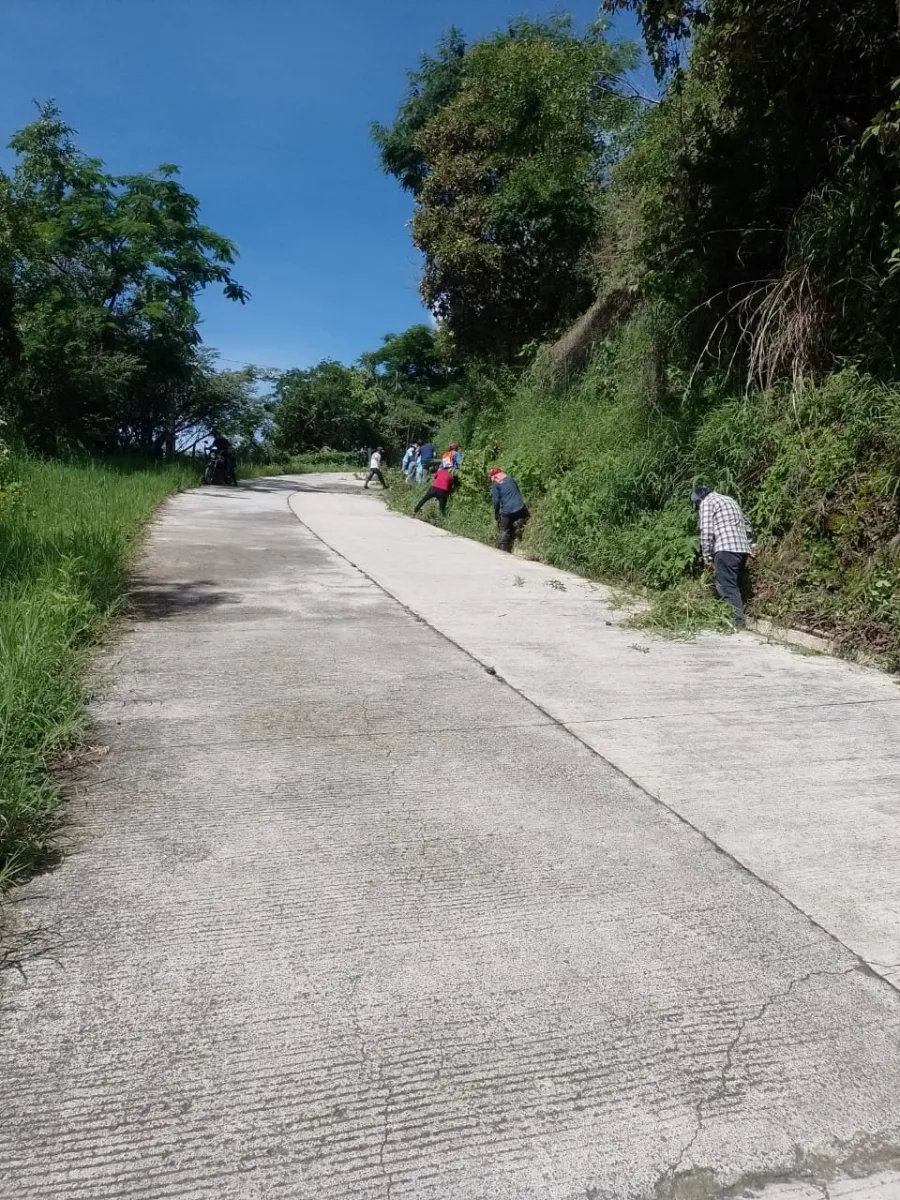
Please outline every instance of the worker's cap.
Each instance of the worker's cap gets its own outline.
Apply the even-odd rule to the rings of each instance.
[[[698,486],[693,489],[690,497],[692,505],[697,508],[707,496],[711,493],[712,489],[706,486]]]
[[[490,469],[489,473],[489,477],[494,478],[499,475],[503,473],[501,468],[495,466]]]

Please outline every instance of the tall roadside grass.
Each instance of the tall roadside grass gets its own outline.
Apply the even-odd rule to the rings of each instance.
[[[198,482],[196,472],[189,464],[162,466],[138,462],[44,462],[20,458],[7,465],[6,474],[20,484],[9,503],[0,508],[0,887],[52,859],[60,823],[59,795],[51,774],[54,761],[77,744],[84,719],[83,673],[86,653],[102,636],[122,607],[128,569],[143,527],[163,497]]]

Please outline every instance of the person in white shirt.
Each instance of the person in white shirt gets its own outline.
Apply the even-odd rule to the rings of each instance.
[[[381,470],[384,451],[381,446],[375,450],[371,456],[369,466],[369,471],[364,484],[364,490],[368,489],[369,484],[373,478],[377,478],[385,490],[388,487]]]

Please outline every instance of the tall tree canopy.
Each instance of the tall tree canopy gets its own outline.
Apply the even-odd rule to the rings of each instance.
[[[599,25],[579,35],[568,17],[539,22],[517,21],[506,31],[462,51],[459,40],[444,40],[434,58],[426,58],[391,130],[378,129],[375,136],[382,150],[382,165],[417,196],[412,238],[426,258],[421,294],[432,312],[441,319],[459,355],[512,358],[524,343],[546,335],[581,311],[593,296],[592,261],[602,230],[600,197],[619,150],[618,136],[632,117],[633,104],[618,88],[622,73],[636,61],[634,47],[610,43]]]
[[[446,411],[460,399],[460,368],[448,361],[441,335],[425,324],[414,325],[401,334],[387,334],[378,349],[363,354],[357,363],[349,367],[327,359],[310,369],[286,371],[276,379],[273,398],[275,445],[283,452],[300,453],[324,447],[347,450],[378,442],[397,449],[411,438],[430,434]]]
[[[209,284],[220,284],[227,298],[244,303],[248,295],[230,272],[236,256],[234,245],[199,221],[199,202],[176,181],[177,169],[168,164],[151,173],[117,176],[80,151],[55,105],[46,104],[35,121],[11,138],[17,161],[10,175],[0,174],[0,376],[5,414],[21,440],[48,452],[71,445],[104,451],[132,447],[151,452],[171,451],[186,419],[200,417],[204,396],[210,397],[210,359],[200,351],[196,298]]]

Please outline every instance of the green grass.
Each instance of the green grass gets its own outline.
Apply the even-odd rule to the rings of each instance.
[[[122,609],[129,567],[145,523],[164,496],[197,482],[197,473],[188,463],[166,467],[136,462],[42,462],[20,458],[5,467],[5,474],[22,485],[14,502],[0,509],[0,886],[53,858],[61,820],[60,797],[51,773],[54,762],[77,746],[84,727],[84,673],[87,652],[99,641]]]
[[[487,474],[495,461],[516,477],[533,516],[522,545],[526,555],[592,579],[661,596],[644,619],[660,630],[688,633],[704,628],[721,628],[724,608],[698,578],[697,518],[688,500],[693,483],[702,482],[735,496],[752,518],[761,550],[751,569],[750,614],[832,638],[843,653],[869,655],[885,666],[900,669],[900,388],[849,367],[791,389],[736,394],[712,379],[698,380],[671,365],[663,391],[649,385],[643,366],[650,349],[639,317],[600,347],[588,368],[563,386],[536,368],[482,396],[473,392],[463,413],[438,433],[438,444],[456,440],[465,448],[461,488],[452,500],[445,528],[486,542],[493,537]]]
[[[326,450],[293,456],[281,460],[267,463],[255,463],[251,461],[238,461],[238,477],[244,479],[285,475],[355,471],[363,470],[365,463],[360,453]]]
[[[648,605],[623,621],[625,627],[652,631],[663,636],[677,639],[690,638],[703,630],[714,630],[721,633],[735,633],[728,606],[715,596],[709,579],[685,579],[675,587],[648,594]]]

